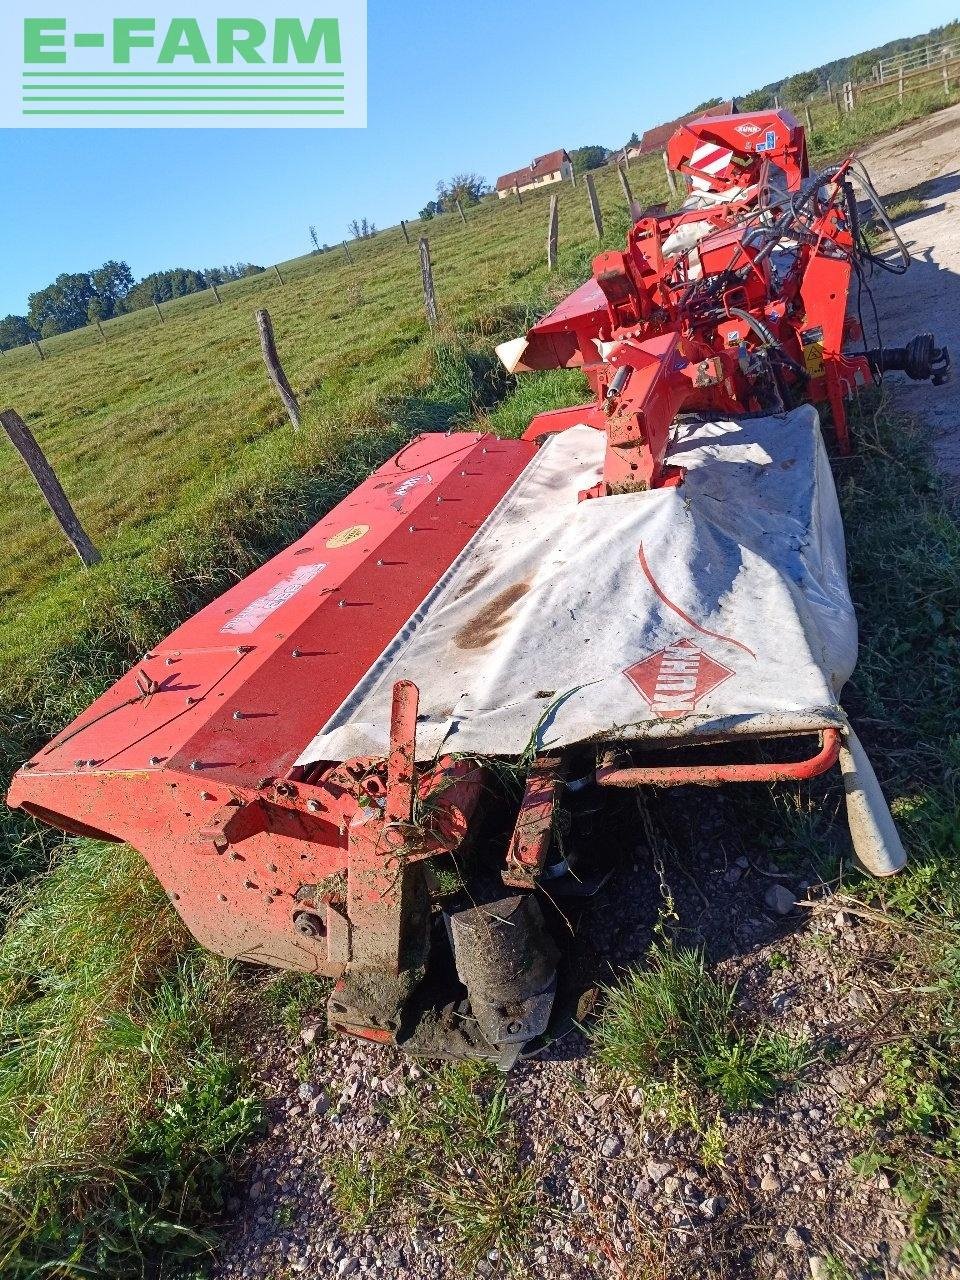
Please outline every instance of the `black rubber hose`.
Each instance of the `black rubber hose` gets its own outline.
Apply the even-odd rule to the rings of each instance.
[[[771,348],[775,351],[781,362],[797,376],[805,380],[810,376],[805,369],[788,355],[774,334],[761,320],[741,308],[728,307],[729,314],[741,319],[748,324],[764,345]]]

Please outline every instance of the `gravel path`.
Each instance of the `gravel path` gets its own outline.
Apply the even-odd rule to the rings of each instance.
[[[630,1094],[601,1075],[580,1032],[572,1033],[541,1059],[523,1064],[508,1077],[508,1101],[523,1138],[523,1157],[537,1174],[543,1206],[516,1273],[546,1280],[669,1280],[679,1277],[835,1280],[839,1260],[854,1274],[894,1275],[906,1223],[883,1177],[858,1177],[850,1170],[857,1139],[837,1120],[838,1108],[869,1098],[871,1082],[862,1042],[886,1011],[886,959],[876,933],[833,904],[824,890],[778,868],[775,851],[742,850],[722,792],[695,809],[678,859],[668,859],[670,889],[683,941],[703,944],[722,977],[739,980],[740,1003],[784,1028],[808,1036],[824,1063],[801,1089],[725,1123],[720,1158],[705,1168],[698,1140],[643,1121]],[[444,1231],[381,1218],[357,1233],[345,1231],[331,1202],[330,1163],[345,1152],[371,1150],[391,1141],[391,1110],[404,1090],[422,1090],[425,1078],[418,1066],[388,1050],[313,1033],[317,1018],[251,1046],[270,1117],[268,1133],[252,1154],[247,1181],[231,1204],[235,1218],[217,1263],[217,1280],[276,1280],[292,1276],[449,1280],[508,1272],[496,1254],[467,1269]],[[928,326],[960,356],[960,316],[956,288],[960,266],[960,106],[907,127],[868,148],[865,158],[880,191],[887,196],[928,180],[926,209],[901,227],[918,265],[903,279],[881,278],[876,288],[886,343],[892,345]],[[662,895],[647,854],[638,849],[636,865],[606,886],[592,910],[605,973],[643,960]],[[897,381],[895,398],[935,423],[942,466],[960,475],[959,391]],[[676,824],[677,812],[661,816],[662,831]],[[945,1261],[940,1276],[958,1277],[960,1271]]]
[[[960,106],[954,106],[911,124],[874,143],[864,151],[864,158],[878,191],[887,200],[922,184],[923,211],[905,219],[897,227],[914,260],[911,268],[903,278],[879,274],[875,287],[885,345],[898,345],[923,330],[933,331],[939,345],[946,343],[955,361],[960,361],[960,135]],[[960,375],[943,388],[909,381],[901,375],[891,375],[896,401],[934,427],[934,447],[942,470],[960,477]],[[866,310],[864,314],[871,340],[870,321]]]
[[[769,906],[772,884],[802,895],[809,887],[767,859],[729,861],[721,846],[729,831],[719,796],[697,823],[700,831],[669,880],[682,939],[704,944],[723,978],[739,979],[743,1006],[831,1051],[830,1065],[768,1107],[731,1118],[723,1128],[721,1161],[705,1168],[698,1139],[643,1122],[629,1090],[619,1089],[591,1062],[583,1035],[573,1032],[541,1059],[520,1065],[508,1078],[509,1103],[522,1135],[524,1155],[541,1181],[543,1211],[524,1252],[520,1275],[588,1280],[598,1277],[753,1277],[776,1280],[829,1275],[824,1259],[831,1253],[853,1264],[876,1262],[885,1274],[905,1230],[884,1180],[852,1178],[849,1163],[857,1142],[835,1119],[839,1107],[863,1087],[857,1046],[865,1021],[883,1013],[883,959],[875,954],[876,938],[811,887],[811,905],[780,914]],[[295,1032],[253,1046],[263,1092],[270,1100],[271,1130],[255,1153],[245,1194],[233,1204],[238,1218],[218,1265],[219,1280],[271,1280],[283,1276],[458,1280],[465,1276],[505,1274],[496,1255],[467,1271],[444,1233],[383,1221],[355,1234],[343,1231],[330,1199],[329,1162],[346,1151],[365,1151],[391,1141],[390,1113],[401,1091],[422,1087],[421,1069],[392,1052],[343,1039],[312,1041]],[[594,909],[606,972],[641,961],[649,946],[661,888],[646,857],[605,888]]]

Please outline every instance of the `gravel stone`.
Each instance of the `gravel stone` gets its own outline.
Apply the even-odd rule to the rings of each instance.
[[[662,1183],[673,1171],[675,1166],[668,1162],[661,1162],[650,1160],[647,1164],[646,1169],[649,1177],[653,1183],[658,1184]]]
[[[778,915],[788,915],[794,908],[797,901],[795,894],[783,885],[773,884],[767,890],[764,896],[765,905]]]
[[[606,1159],[611,1159],[617,1157],[622,1153],[624,1144],[622,1140],[619,1136],[611,1134],[603,1141],[600,1150],[601,1156]]]
[[[805,1243],[802,1237],[795,1227],[791,1227],[786,1232],[784,1238],[784,1242],[790,1250],[799,1251],[805,1249]]]

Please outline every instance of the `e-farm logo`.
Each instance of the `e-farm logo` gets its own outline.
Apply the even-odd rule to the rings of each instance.
[[[319,0],[314,11],[256,11],[218,13],[212,0],[199,0],[175,8],[111,12],[100,2],[61,0],[59,16],[38,16],[36,12],[4,15],[0,22],[0,86],[0,123],[5,127],[363,127],[366,122],[366,0]],[[19,51],[15,69],[9,66],[11,51]]]

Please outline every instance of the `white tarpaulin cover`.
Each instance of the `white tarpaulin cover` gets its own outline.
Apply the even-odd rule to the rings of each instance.
[[[814,409],[806,406],[776,417],[676,424],[667,461],[687,471],[680,487],[578,502],[578,492],[594,485],[602,473],[605,434],[580,425],[549,438],[414,616],[300,758],[299,764],[387,753],[393,682],[405,677],[421,689],[418,759],[432,759],[440,750],[496,755],[519,755],[536,735],[540,749],[582,743],[800,732],[845,723],[837,698],[855,663],[858,636],[846,578],[844,540],[834,484]]]

